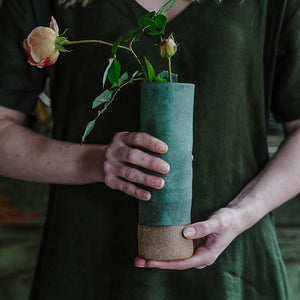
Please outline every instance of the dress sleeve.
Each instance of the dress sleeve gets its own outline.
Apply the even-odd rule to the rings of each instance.
[[[289,0],[287,6],[279,42],[278,60],[277,62],[274,89],[272,108],[276,120],[282,122],[289,122],[300,118],[300,0]]]
[[[27,55],[22,45],[23,41],[34,27],[40,25],[37,15],[45,12],[45,8],[41,9],[37,8],[34,0],[3,0],[0,10],[0,104],[9,108],[15,109],[27,114],[32,113],[35,107],[38,96],[43,88],[46,76],[45,71],[31,66],[27,63]],[[45,3],[48,1],[39,1]]]

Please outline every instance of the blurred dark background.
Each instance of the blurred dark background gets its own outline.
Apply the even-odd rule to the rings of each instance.
[[[42,231],[44,222],[48,196],[48,185],[44,184],[30,183],[0,177],[0,300],[24,300],[28,299],[29,292],[33,273],[37,258]],[[282,253],[287,269],[291,293],[291,300],[300,300],[300,195],[275,211],[275,219],[279,242]],[[36,131],[46,135],[51,134],[51,113],[49,107],[49,100],[44,92],[40,97],[35,114],[26,120],[26,125]],[[273,155],[281,141],[283,134],[281,126],[271,118],[269,126],[269,135],[268,139],[270,155]]]

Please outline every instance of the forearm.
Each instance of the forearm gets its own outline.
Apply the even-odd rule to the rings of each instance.
[[[265,167],[240,193],[234,200],[230,202],[228,206],[234,209],[237,213],[239,217],[241,231],[245,230],[253,225],[265,215],[291,198],[300,192],[300,130],[298,129],[288,136],[284,141],[275,155]]]
[[[102,145],[82,145],[73,143],[58,141],[42,136],[23,127],[10,120],[2,121],[0,133],[0,175],[17,179],[29,181],[65,184],[83,184],[95,182],[104,181],[103,161],[106,146]]]

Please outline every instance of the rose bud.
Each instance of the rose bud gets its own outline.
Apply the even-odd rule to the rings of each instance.
[[[167,58],[168,59],[172,57],[177,51],[177,45],[174,40],[173,35],[172,35],[165,39],[163,40],[158,44],[161,57],[163,58]]]
[[[55,63],[59,55],[59,50],[57,46],[57,39],[59,35],[59,29],[56,21],[52,16],[50,24],[50,27],[37,27],[33,30],[23,42],[23,46],[26,51],[28,55],[28,61],[31,65],[36,66],[40,68],[51,65]]]

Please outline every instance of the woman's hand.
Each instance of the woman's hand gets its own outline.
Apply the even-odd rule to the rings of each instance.
[[[201,269],[213,264],[218,257],[231,242],[240,232],[239,220],[236,212],[231,208],[222,208],[214,213],[214,214],[205,221],[192,224],[184,228],[183,234],[186,238],[194,240],[194,253],[192,257],[185,259],[170,261],[157,261],[151,260],[147,261],[141,258],[135,258],[135,267],[143,267],[165,269],[183,270],[193,268]]]
[[[150,192],[137,186],[136,184],[140,184],[157,189],[161,189],[164,185],[164,181],[162,178],[144,173],[138,168],[140,167],[159,173],[164,174],[168,173],[170,168],[168,164],[164,161],[143,151],[146,150],[159,154],[163,154],[167,152],[168,148],[166,144],[154,137],[146,133],[140,132],[118,132],[114,137],[110,145],[106,148],[104,164],[104,181],[106,185],[113,189],[116,189],[122,191],[127,194],[141,200],[149,200],[151,196]]]

